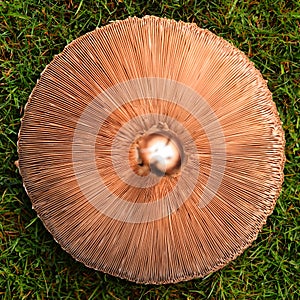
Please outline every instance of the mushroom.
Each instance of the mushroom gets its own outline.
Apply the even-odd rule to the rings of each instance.
[[[283,174],[285,141],[280,119],[267,84],[260,73],[243,53],[229,43],[209,31],[188,23],[148,16],[143,18],[131,18],[99,28],[80,37],[68,45],[44,70],[27,103],[19,135],[19,168],[26,190],[39,217],[58,243],[77,260],[94,269],[136,282],[158,284],[176,282],[204,276],[224,266],[243,252],[256,238],[266,219],[272,212],[281,189]]]

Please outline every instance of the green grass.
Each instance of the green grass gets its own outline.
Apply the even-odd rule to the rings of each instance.
[[[32,0],[16,1],[1,0],[0,5],[0,60],[1,64],[0,101],[0,299],[300,299],[299,240],[300,154],[300,5],[298,0],[224,1],[142,1],[138,0],[102,1],[45,1]],[[137,285],[87,268],[75,261],[59,247],[32,210],[30,201],[22,187],[22,182],[14,163],[17,159],[17,137],[24,106],[42,70],[69,42],[83,34],[116,19],[123,19],[129,16],[142,16],[147,14],[166,17],[195,23],[212,31],[232,43],[247,54],[267,80],[280,114],[286,135],[286,153],[285,180],[282,193],[274,210],[256,241],[239,257],[221,270],[205,278],[173,285],[159,286]]]

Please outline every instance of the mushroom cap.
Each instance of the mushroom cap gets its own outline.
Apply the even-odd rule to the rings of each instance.
[[[19,136],[19,167],[25,188],[39,217],[58,243],[77,260],[94,269],[136,282],[160,284],[176,282],[204,276],[222,267],[243,252],[256,238],[268,215],[272,212],[281,189],[283,178],[285,140],[277,110],[265,80],[245,55],[223,39],[193,24],[147,16],[143,18],[131,18],[116,22],[88,33],[69,44],[44,70],[26,105]]]

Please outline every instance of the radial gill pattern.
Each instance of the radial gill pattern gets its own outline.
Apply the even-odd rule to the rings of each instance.
[[[208,31],[191,24],[153,17],[126,19],[95,30],[73,41],[47,66],[29,99],[22,122],[19,139],[19,166],[26,190],[40,218],[59,244],[77,260],[92,268],[139,283],[170,283],[204,276],[222,267],[242,252],[256,237],[267,217],[273,210],[283,179],[284,151],[284,136],[278,114],[265,81],[245,55],[227,42]]]

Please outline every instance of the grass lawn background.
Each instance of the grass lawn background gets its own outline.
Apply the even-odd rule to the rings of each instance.
[[[0,5],[0,149],[0,299],[274,299],[300,299],[299,240],[300,223],[299,219],[300,143],[300,6],[299,0],[203,1],[78,1],[74,0],[58,1],[11,1],[1,0]],[[273,214],[269,217],[258,238],[242,255],[222,269],[202,279],[165,286],[138,285],[87,268],[74,260],[60,248],[46,230],[31,208],[31,203],[22,186],[22,182],[14,163],[17,159],[17,137],[24,106],[43,69],[71,41],[87,32],[117,19],[146,15],[153,15],[191,22],[208,29],[227,40],[246,53],[267,80],[281,117],[286,135],[286,151],[285,182]]]

